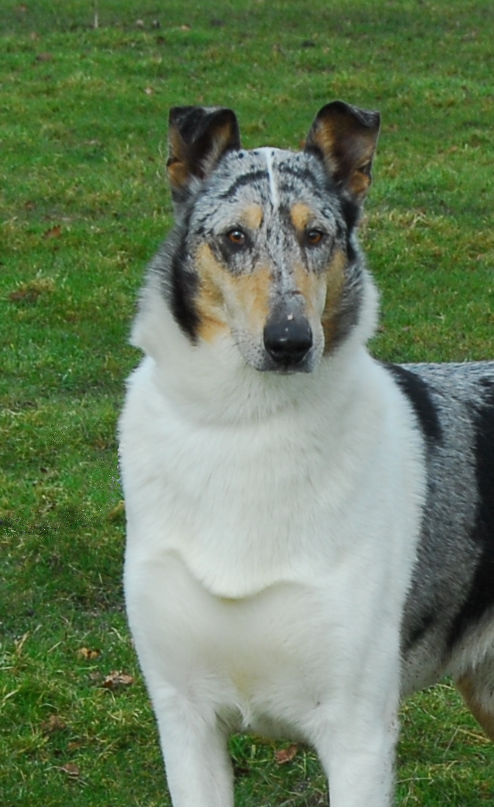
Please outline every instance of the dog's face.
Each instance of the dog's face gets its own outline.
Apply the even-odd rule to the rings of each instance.
[[[240,149],[236,116],[228,109],[177,108],[171,112],[169,175],[176,207],[177,225],[168,288],[169,301],[176,320],[193,343],[226,339],[232,341],[247,364],[260,371],[308,372],[342,339],[357,315],[361,281],[360,257],[352,234],[370,181],[370,169],[379,127],[379,116],[336,102],[321,109],[310,131],[304,151],[297,153],[270,148],[247,151]]]

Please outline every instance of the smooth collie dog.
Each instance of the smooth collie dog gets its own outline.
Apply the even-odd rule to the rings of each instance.
[[[356,226],[370,180],[380,115],[336,101],[319,110],[301,153],[270,148],[242,150],[235,113],[225,108],[177,107],[170,114],[168,170],[175,210],[176,225],[150,265],[131,339],[146,355],[129,380],[125,407],[120,421],[121,461],[128,525],[125,573],[126,604],[133,637],[157,718],[170,791],[174,805],[218,806],[233,805],[233,774],[226,746],[229,733],[247,730],[267,736],[299,739],[315,747],[328,777],[332,806],[385,806],[393,799],[393,772],[399,699],[449,674],[484,728],[494,738],[494,363],[391,365],[373,359],[365,346],[376,326],[377,294],[357,240]]]

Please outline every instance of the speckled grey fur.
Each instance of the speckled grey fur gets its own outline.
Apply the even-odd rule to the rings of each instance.
[[[478,448],[483,441],[486,453],[492,458],[494,447],[488,443],[493,435],[479,433],[479,415],[483,412],[494,426],[494,362],[479,362],[460,364],[420,364],[403,366],[409,371],[417,375],[425,382],[440,431],[437,441],[428,441],[427,462],[428,492],[417,562],[403,622],[403,645],[406,691],[436,680],[443,671],[455,673],[455,660],[460,646],[467,645],[482,616],[492,615],[494,604],[494,574],[490,600],[485,593],[475,593],[472,589],[479,566],[488,564],[494,573],[494,556],[491,552],[494,539],[494,523],[478,525],[482,500],[479,475],[484,474],[484,488],[494,493],[494,468],[490,466],[492,476],[485,480],[485,468],[479,469]],[[483,598],[474,609],[476,620],[462,619],[462,612],[468,599]]]

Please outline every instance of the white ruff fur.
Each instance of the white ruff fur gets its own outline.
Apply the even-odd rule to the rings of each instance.
[[[229,339],[193,347],[180,332],[158,294],[150,296],[134,331],[134,341],[149,353],[129,380],[127,402],[120,422],[122,467],[128,522],[125,586],[130,623],[157,715],[170,788],[175,805],[232,805],[232,769],[225,751],[224,733],[247,728],[266,734],[301,738],[314,745],[330,778],[332,805],[383,805],[391,798],[395,719],[400,687],[400,620],[412,569],[424,491],[422,450],[409,405],[385,371],[369,355],[363,344],[375,320],[375,293],[367,287],[368,313],[363,325],[313,373],[280,376],[247,368]]]

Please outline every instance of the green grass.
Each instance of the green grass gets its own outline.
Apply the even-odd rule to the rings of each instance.
[[[116,456],[115,424],[123,393],[123,380],[139,357],[125,343],[144,266],[170,224],[171,207],[164,179],[167,109],[177,103],[229,104],[237,110],[247,147],[267,143],[297,148],[319,107],[335,96],[383,112],[383,132],[362,237],[383,295],[382,326],[373,346],[377,355],[390,360],[464,360],[494,356],[494,239],[492,221],[494,147],[492,138],[494,9],[490,0],[388,0],[314,0],[309,5],[289,0],[219,0],[215,3],[100,0],[98,29],[93,28],[94,3],[89,0],[21,2],[6,0],[1,14],[2,94],[0,101],[0,328],[2,364],[0,379],[0,520],[2,571],[0,581],[1,680],[0,798],[5,805],[163,805],[166,794],[154,724],[125,623],[121,582],[124,524]],[[404,805],[492,805],[494,794],[494,752],[449,685],[441,685],[405,705],[399,755],[398,802]],[[326,784],[312,753],[300,748],[292,761],[278,763],[275,745],[240,736],[232,741],[240,804],[320,805],[326,797]],[[133,677],[118,685],[114,671]]]

